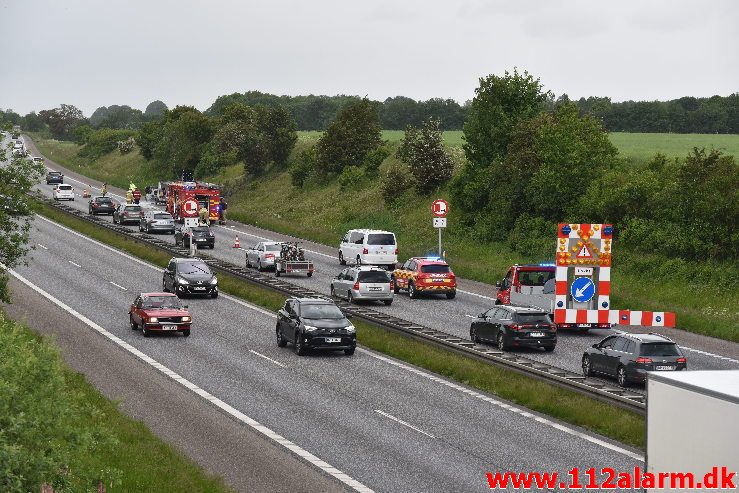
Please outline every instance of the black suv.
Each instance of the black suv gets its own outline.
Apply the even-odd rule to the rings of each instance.
[[[351,355],[355,352],[356,344],[356,330],[340,309],[330,300],[318,298],[289,298],[277,314],[276,337],[278,347],[285,347],[289,341],[293,343],[295,351],[298,355],[303,355],[310,349],[333,350],[343,350],[346,355]]]
[[[46,185],[55,184],[64,184],[64,176],[61,172],[55,171],[49,171],[46,176]]]
[[[677,344],[667,337],[657,334],[636,334],[620,333],[607,337],[585,351],[582,360],[583,373],[586,377],[596,374],[616,377],[620,386],[625,387],[634,382],[645,383],[647,371],[679,371],[687,368],[687,361]]]
[[[104,214],[108,214],[113,215],[116,209],[116,205],[114,201],[109,197],[103,196],[97,196],[90,199],[88,203],[88,213],[91,215]]]
[[[218,294],[218,283],[216,275],[212,272],[204,261],[198,258],[172,258],[163,272],[162,288],[164,292],[173,292],[179,297],[190,294],[199,294],[208,295],[213,298],[217,298]]]
[[[495,343],[502,352],[513,347],[543,348],[547,351],[553,351],[557,343],[556,326],[551,320],[548,314],[538,309],[513,306],[496,306],[479,315],[472,323],[470,329],[470,337],[472,341],[477,343],[481,341]]]

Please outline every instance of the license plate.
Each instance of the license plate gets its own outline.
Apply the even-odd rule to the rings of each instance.
[[[202,242],[207,240],[204,239],[196,238],[194,241],[197,242]]]
[[[203,287],[193,287],[193,290],[199,291],[203,291],[207,288]]]
[[[446,281],[443,279],[434,279],[433,281],[438,283],[442,283]]]
[[[659,371],[660,370],[671,370],[675,369],[671,366],[656,366],[655,369]]]
[[[544,337],[544,333],[538,332],[534,332],[530,334],[530,337],[535,338],[540,338]]]
[[[327,337],[325,339],[327,343],[339,343],[341,342],[341,338],[337,338]]]
[[[576,326],[580,328],[586,328],[590,327],[590,324],[577,324]]]
[[[374,291],[372,292],[381,291],[382,288],[378,287],[369,287],[369,291]]]
[[[162,330],[177,330],[177,325],[162,325]]]

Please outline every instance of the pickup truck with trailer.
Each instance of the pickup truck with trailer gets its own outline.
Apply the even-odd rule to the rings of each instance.
[[[515,264],[509,268],[503,280],[496,283],[498,290],[496,297],[496,304],[510,305],[536,308],[544,311],[549,314],[550,318],[554,319],[555,284],[555,264],[531,264],[523,265]],[[557,327],[561,329],[570,329],[585,332],[592,328],[611,328],[611,324],[584,323],[586,324],[558,324]]]

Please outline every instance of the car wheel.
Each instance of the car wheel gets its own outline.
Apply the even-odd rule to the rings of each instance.
[[[250,262],[250,260],[248,254],[246,256],[246,266],[247,268],[251,268],[252,266]]]
[[[138,327],[136,323],[134,321],[131,315],[129,315],[129,320],[131,329],[135,331],[136,329],[137,331]]]
[[[355,301],[351,292],[351,290],[348,290],[347,293],[347,301],[352,304],[356,302]]]
[[[390,306],[392,304],[393,300],[383,300],[383,302],[386,306]]]
[[[218,298],[219,293],[218,290],[214,290],[211,294],[211,298],[214,299]]]
[[[179,286],[175,283],[173,283],[172,286],[172,292],[179,298],[181,298],[182,297],[178,288]]]
[[[190,329],[185,329],[187,330],[182,331],[184,337],[189,337],[190,335]]]
[[[344,350],[344,354],[347,356],[351,356],[355,353],[355,349],[353,346],[352,348],[346,349]]]
[[[391,278],[393,285],[393,290],[394,294],[398,294],[399,292],[399,288],[397,282],[397,280],[393,277]]]
[[[147,331],[145,324],[142,324],[141,330],[144,337],[150,337],[151,333],[148,329]]]
[[[278,324],[276,328],[276,338],[277,346],[280,347],[284,347],[287,345],[287,341],[283,336],[282,332]]]
[[[331,285],[330,290],[330,295],[332,298],[336,297],[336,294],[335,289],[333,285]]]
[[[498,349],[502,351],[507,351],[508,347],[505,342],[505,338],[503,333],[499,332],[497,336],[497,343]]]
[[[275,268],[275,275],[276,277],[280,277],[281,273],[279,269],[277,268]]]
[[[257,268],[258,272],[262,272],[263,270],[261,263],[261,258],[258,262]]]
[[[346,261],[343,256],[343,254],[340,250],[338,256],[340,265],[346,265]]]
[[[144,231],[140,223],[139,224],[139,232],[143,232]]]
[[[361,266],[362,264],[361,256],[357,255],[355,265],[357,266]]]
[[[473,327],[470,328],[470,337],[471,341],[475,343],[479,343],[481,341],[480,340],[476,332],[476,330],[473,325]]]
[[[553,352],[555,346],[544,346],[544,350],[547,352]]]
[[[305,355],[306,351],[303,343],[301,334],[300,334],[296,331],[295,337],[295,341],[294,346],[295,352],[298,356],[302,356]]]
[[[625,367],[621,366],[619,366],[617,370],[617,378],[619,386],[623,387],[627,387],[629,382],[628,381]]]
[[[456,291],[450,291],[452,292],[447,292],[446,295],[447,299],[454,299],[456,296]]]
[[[588,356],[584,356],[582,360],[582,367],[583,375],[586,377],[592,376],[592,371],[590,358]]]
[[[414,299],[418,298],[418,294],[416,290],[415,285],[413,281],[409,281],[408,288],[409,298]]]
[[[308,272],[307,275],[307,277],[312,277],[313,272]]]

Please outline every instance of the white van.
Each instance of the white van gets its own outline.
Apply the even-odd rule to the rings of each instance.
[[[354,229],[347,232],[341,241],[339,248],[339,261],[342,266],[348,262],[357,265],[367,264],[370,265],[380,265],[387,266],[389,270],[394,268],[397,261],[398,248],[396,238],[394,233],[385,231],[364,229]]]

